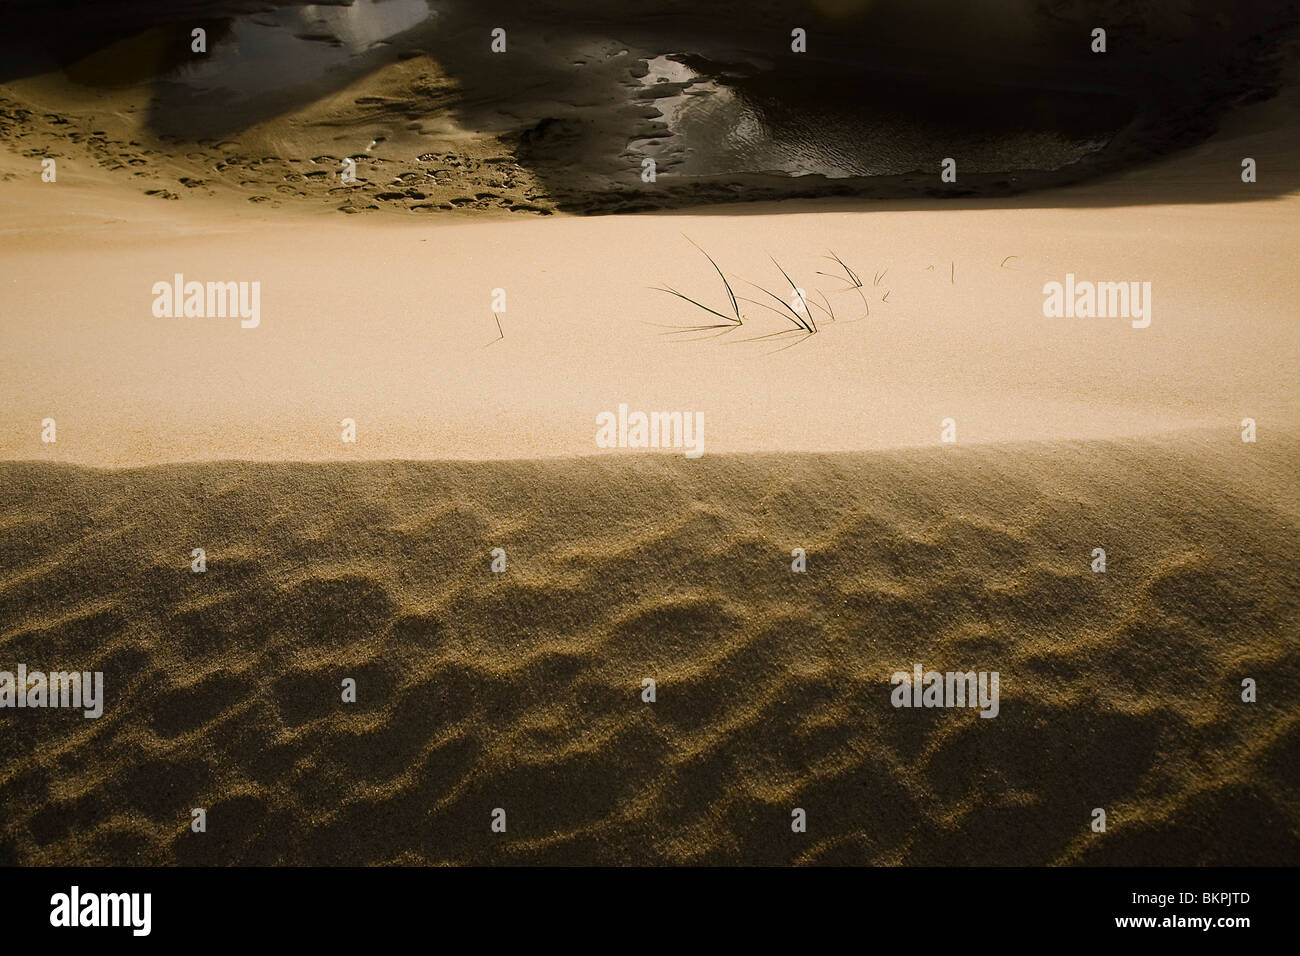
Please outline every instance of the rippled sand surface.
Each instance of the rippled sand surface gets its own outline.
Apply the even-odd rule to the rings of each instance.
[[[608,458],[520,463],[209,464],[109,471],[24,462],[0,464],[0,667],[103,670],[107,703],[99,721],[66,711],[9,711],[0,722],[0,863],[1004,863],[1163,864],[1300,862],[1300,584],[1296,479],[1300,442],[1241,443],[1232,436],[827,455]],[[1000,715],[981,720],[974,710],[894,709],[888,677],[917,663],[933,669],[999,671]],[[194,807],[207,809],[208,833],[190,832]],[[207,573],[189,571],[194,547],[208,551]],[[807,573],[791,572],[791,549],[807,550]],[[1258,681],[1258,703],[1241,702],[1244,677]],[[807,833],[791,832],[791,809],[807,810]],[[1106,548],[1107,572],[1090,570],[1092,548]],[[341,681],[357,680],[357,703],[341,702]],[[506,809],[507,833],[490,831],[493,809]],[[1095,807],[1107,810],[1107,832],[1089,829]],[[505,573],[489,570],[495,547],[508,553]],[[642,701],[643,679],[656,680],[657,701]]]

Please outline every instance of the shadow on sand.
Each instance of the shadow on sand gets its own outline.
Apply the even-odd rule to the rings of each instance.
[[[1204,18],[1182,18],[1155,5],[1138,16],[1121,4],[1083,20],[1005,10],[1006,4],[938,2],[920,12],[901,2],[713,4],[707,14],[674,0],[644,11],[629,3],[581,4],[574,0],[364,0],[335,4],[282,3],[268,11],[244,0],[210,3],[134,2],[107,15],[79,0],[56,5],[20,3],[15,13],[26,52],[4,56],[0,80],[58,67],[89,87],[149,80],[148,126],[161,140],[183,143],[226,139],[332,94],[400,60],[427,55],[456,85],[455,97],[417,87],[386,105],[386,118],[409,125],[442,113],[466,130],[503,137],[560,208],[578,212],[625,212],[819,196],[911,202],[943,197],[963,203],[1032,192],[1034,205],[1076,205],[1080,197],[1044,190],[1129,169],[1206,140],[1239,107],[1277,94],[1293,56],[1297,3],[1282,4],[1269,14],[1206,5]],[[1296,162],[1267,157],[1272,173],[1244,191],[1233,168],[1212,182],[1171,183],[1156,196],[1122,189],[1103,190],[1088,203],[1240,201],[1278,195],[1300,188]],[[209,32],[206,55],[190,54],[190,31],[200,23]],[[1105,54],[1091,50],[1093,21],[1110,24]],[[948,156],[958,161],[958,182],[940,181],[940,163]],[[807,53],[790,52],[794,27],[807,31]],[[507,52],[491,53],[492,30],[507,29]],[[653,182],[642,179],[648,159],[656,164]]]

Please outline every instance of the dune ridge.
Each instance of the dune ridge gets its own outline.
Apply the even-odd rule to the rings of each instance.
[[[57,710],[0,712],[0,864],[453,863],[1293,864],[1300,861],[1299,576],[1295,477],[1300,444],[1293,436],[1256,445],[1185,437],[816,455],[632,456],[525,462],[212,463],[107,471],[44,463],[0,464],[0,667],[104,670],[107,702],[101,720]],[[888,676],[917,662],[934,669],[1000,671],[1001,714],[985,721],[974,711],[893,709]],[[208,833],[189,831],[191,807],[208,810]],[[1258,680],[1259,703],[1241,703],[1241,678]],[[358,680],[358,703],[340,702],[342,677]],[[489,572],[491,548],[507,549],[506,573]],[[189,572],[194,547],[208,550],[207,573]],[[792,808],[808,811],[808,833],[791,833]],[[508,832],[489,832],[494,807],[507,809]],[[1089,570],[1092,548],[1107,549],[1107,573]],[[808,573],[790,571],[794,547],[807,549]],[[1107,809],[1108,831],[1090,832],[1090,812]],[[657,702],[641,702],[642,678],[656,679]]]

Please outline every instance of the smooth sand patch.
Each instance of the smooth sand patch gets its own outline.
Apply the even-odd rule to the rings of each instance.
[[[322,218],[266,221],[189,203],[172,213],[72,181],[6,188],[2,293],[6,374],[0,384],[0,456],[115,465],[203,459],[503,458],[595,454],[595,415],[625,402],[633,409],[705,412],[705,451],[850,450],[935,443],[942,418],[955,418],[961,442],[1103,437],[1206,427],[1232,432],[1248,416],[1266,430],[1293,427],[1298,399],[1300,336],[1293,270],[1300,225],[1296,198],[1237,204],[1106,208],[869,208],[731,209],[719,214],[377,224]],[[665,328],[708,321],[708,315],[651,288],[664,282],[722,308],[726,300],[716,273],[682,235],[697,241],[730,273],[782,290],[770,254],[800,283],[825,289],[843,318],[860,318],[859,299],[814,271],[835,266],[819,257],[832,248],[865,278],[871,314],[859,322],[821,323],[821,333],[780,353],[755,337],[790,327],[778,314],[745,303],[746,327],[709,341],[674,341]],[[1097,281],[1150,281],[1153,309],[1150,328],[1134,329],[1125,318],[1044,318],[1042,286],[1067,274]],[[242,330],[238,319],[153,317],[151,287],[178,274],[199,281],[260,282],[261,326]],[[497,288],[507,293],[500,342],[491,306]],[[40,444],[40,422],[50,416],[58,422],[58,444]],[[359,441],[343,446],[338,422],[356,419]],[[736,292],[762,297],[739,280]]]

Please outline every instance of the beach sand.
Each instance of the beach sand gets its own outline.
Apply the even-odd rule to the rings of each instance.
[[[367,74],[246,132],[238,148],[151,140],[134,91],[23,76],[0,88],[0,669],[102,670],[107,702],[99,720],[64,710],[0,711],[0,864],[459,863],[1295,864],[1300,861],[1300,479],[1300,320],[1294,271],[1300,241],[1298,87],[1233,111],[1214,136],[1178,154],[1082,184],[1000,200],[793,200],[597,218],[567,215],[507,142],[445,126],[435,137],[452,172],[425,197],[379,201],[369,215],[341,215],[322,173],[368,123],[359,99],[409,87],[428,63],[413,58]],[[704,414],[703,457],[597,446],[597,417],[620,408]],[[913,668],[1000,673],[1000,711],[894,708],[890,675]],[[1044,283],[1079,280],[1151,282],[1152,319],[1044,317]],[[185,280],[260,283],[260,319],[156,317],[153,286]],[[776,262],[837,314],[801,338],[757,286],[789,296]],[[743,327],[681,333],[712,318],[657,286],[727,309],[719,276],[692,241],[718,262],[742,300]],[[861,291],[829,277],[831,249],[864,278]],[[41,183],[41,157],[58,154],[58,182]],[[1240,181],[1243,156],[1258,159],[1259,183]],[[190,830],[192,809],[207,810],[207,833]],[[507,811],[506,833],[489,829],[494,808]],[[807,811],[807,833],[791,831],[793,809]],[[206,550],[207,571],[191,573],[193,549]]]

